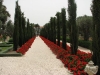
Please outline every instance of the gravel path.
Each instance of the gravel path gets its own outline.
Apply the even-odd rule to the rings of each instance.
[[[67,70],[59,59],[56,59],[56,57],[46,45],[38,36],[34,41],[34,42],[29,50],[24,56],[20,57],[0,57],[0,75],[69,75],[71,74],[68,74],[68,70]]]

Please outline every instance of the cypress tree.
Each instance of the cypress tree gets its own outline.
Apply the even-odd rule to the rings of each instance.
[[[27,19],[27,42],[29,38],[29,19]]]
[[[51,33],[50,37],[52,38],[49,40],[53,42],[53,30],[54,32],[53,27],[53,17],[51,17],[50,20],[50,30],[51,28],[50,33],[51,31],[50,35]]]
[[[60,12],[58,12],[56,13],[57,21],[57,45],[60,46]]]
[[[33,34],[33,27],[31,22],[30,26],[30,30],[31,34],[30,33],[30,38],[32,38]]]
[[[92,10],[93,20],[93,35],[92,39],[93,37],[92,41],[93,39],[92,44],[92,48],[93,54],[92,59],[94,63],[94,64],[99,66],[98,73],[95,75],[100,75],[100,1],[98,0],[92,0],[93,6],[92,4],[92,8],[91,12]]]
[[[47,23],[47,27],[48,33],[48,40],[52,39],[49,37],[51,37],[50,33],[51,35],[50,23]]]
[[[62,22],[62,35],[63,33],[62,38],[62,46],[66,51],[66,12],[64,7],[61,12]]]
[[[23,44],[23,34],[22,21],[22,13],[19,5],[19,46],[21,47]]]
[[[31,35],[30,28],[30,23],[28,18],[27,20],[27,42],[30,38],[30,33]]]
[[[22,13],[22,22],[23,34],[23,43],[25,43],[25,34],[26,36],[25,31],[25,27],[26,21],[25,20],[24,13]]]
[[[54,16],[53,21],[53,31],[54,29],[53,34],[53,41],[56,45],[56,18]]]
[[[78,32],[76,22],[76,4],[74,0],[68,0],[68,12],[69,16],[68,14],[69,20],[69,24],[70,38],[70,42],[72,54],[77,54],[78,42]]]
[[[19,17],[19,10],[18,1],[16,1],[15,13],[14,22],[14,27],[13,40],[13,49],[14,51],[17,50],[17,49],[19,45],[18,46],[19,42],[19,19],[18,21]]]

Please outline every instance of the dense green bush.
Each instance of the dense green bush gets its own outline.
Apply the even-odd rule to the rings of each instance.
[[[2,51],[2,49],[0,47],[0,51]]]
[[[9,39],[8,43],[9,42],[13,42],[13,38]]]
[[[10,38],[8,42],[6,43],[9,44],[13,44],[13,38]]]
[[[85,48],[91,49],[91,46],[92,42],[90,41],[79,40],[79,46],[81,46]]]
[[[0,43],[0,47],[8,47],[12,46],[12,45],[4,43]]]
[[[68,38],[67,37],[66,42],[70,43],[70,39]],[[62,36],[61,35],[60,40],[62,40]]]
[[[69,43],[70,43],[70,39],[68,38],[65,40]]]
[[[92,41],[90,41],[78,40],[78,45],[85,48],[91,49],[91,47]],[[69,43],[70,43],[70,39],[68,38],[65,40]],[[62,37],[59,38],[62,40]]]
[[[9,57],[14,56],[12,57],[16,56],[14,57],[18,56],[22,56],[22,54],[20,53],[11,54],[3,53],[1,54],[0,52],[0,57],[4,57],[8,56],[6,57],[11,56]]]

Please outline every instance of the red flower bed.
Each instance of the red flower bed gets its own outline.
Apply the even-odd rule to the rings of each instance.
[[[77,55],[71,55],[71,50],[69,46],[67,46],[67,50],[65,50],[62,48],[58,46],[52,42],[42,37],[41,38],[52,51],[56,56],[57,54],[57,58],[61,60],[65,67],[67,67],[69,71],[70,69],[71,73],[72,71],[74,75],[86,75],[88,74],[84,72],[84,69],[86,65],[91,59],[92,54],[90,53],[86,53],[79,50],[77,51]]]
[[[21,53],[24,55],[27,51],[28,51],[35,39],[35,38],[36,37],[32,38],[29,40],[23,45],[21,45],[23,46],[19,48],[16,52]]]

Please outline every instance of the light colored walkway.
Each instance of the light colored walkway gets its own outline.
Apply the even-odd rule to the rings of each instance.
[[[56,57],[51,51],[39,37],[37,37],[34,41],[34,42],[29,50],[24,56],[20,57],[0,57],[0,75],[69,75],[71,74],[68,74],[68,70],[67,70],[59,59],[56,59]]]

